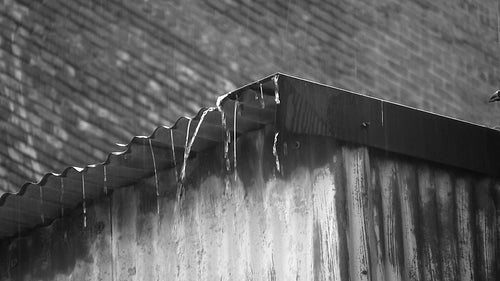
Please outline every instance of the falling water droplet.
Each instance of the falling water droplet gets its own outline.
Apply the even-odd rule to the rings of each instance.
[[[278,140],[279,132],[275,132],[274,140],[273,145],[273,154],[275,158],[276,169],[279,173],[280,171],[280,163],[277,150],[277,144]]]
[[[272,80],[273,80],[274,84],[275,92],[275,102],[276,104],[280,104],[279,88],[278,83],[278,75],[275,75]]]
[[[44,212],[43,201],[43,192],[41,184],[39,187],[39,197],[40,201],[39,203],[39,207],[40,217],[43,225],[45,222]]]
[[[263,88],[262,83],[259,83],[260,87],[260,104],[262,109],[265,108],[265,103],[264,99]]]
[[[63,218],[64,214],[64,206],[63,202],[64,198],[64,181],[62,176],[60,179],[60,196],[59,200],[61,211],[61,215]]]
[[[155,182],[156,196],[157,210],[157,214],[161,213],[160,212],[159,193],[159,182],[158,178],[157,169],[156,163],[155,156],[152,144],[152,140],[150,138],[149,140],[149,146],[150,148],[153,165],[154,170]]]
[[[107,180],[107,170],[106,165],[103,165],[103,187],[105,195],[109,194],[108,193]]]
[[[233,161],[234,175],[235,181],[237,178],[237,118],[239,105],[239,101],[237,100],[235,100],[233,120]]]
[[[85,186],[85,179],[83,171],[82,171],[81,175],[82,187],[82,205],[84,218],[83,225],[85,229],[87,225],[87,218],[86,213],[87,215],[86,203]]]
[[[174,168],[176,181],[180,180],[179,179],[177,169],[177,165],[175,153],[175,147],[173,135],[173,129],[170,129],[170,133],[171,149],[172,156],[174,164]]]

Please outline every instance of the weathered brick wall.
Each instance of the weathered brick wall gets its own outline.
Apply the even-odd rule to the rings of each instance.
[[[37,180],[46,171],[60,171],[62,167],[102,161],[115,142],[127,142],[132,135],[149,134],[156,125],[171,124],[179,115],[193,114],[198,107],[212,104],[215,96],[268,74],[280,71],[432,111],[491,126],[500,124],[500,106],[485,103],[490,94],[500,86],[500,63],[499,8],[496,0],[472,1],[387,0],[383,1],[252,1],[146,0],[142,1],[96,0],[1,0],[0,9],[0,189],[14,191],[26,180]]]

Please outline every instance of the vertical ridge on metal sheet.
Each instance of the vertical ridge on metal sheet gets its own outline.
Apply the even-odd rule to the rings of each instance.
[[[382,205],[383,225],[384,253],[384,268],[385,280],[390,281],[403,280],[403,268],[404,264],[403,259],[402,244],[402,238],[400,224],[401,219],[399,215],[400,213],[398,197],[396,166],[394,162],[386,159],[380,159],[374,163],[376,163],[381,195]]]
[[[475,216],[475,224],[476,234],[475,238],[476,247],[475,247],[478,266],[478,279],[481,280],[491,281],[495,280],[496,274],[496,266],[495,262],[498,262],[496,255],[496,243],[498,243],[496,235],[496,212],[494,202],[492,196],[492,183],[490,179],[481,179],[475,183],[474,190]]]
[[[349,234],[348,238],[350,278],[354,278],[354,280],[370,280],[369,274],[370,270],[369,265],[369,259],[367,235],[367,226],[365,221],[367,184],[365,165],[367,165],[368,159],[368,153],[366,148],[353,148],[343,147],[342,151],[346,174],[346,192],[349,228]]]
[[[442,276],[441,272],[440,257],[439,236],[437,214],[435,181],[430,167],[426,164],[422,164],[417,168],[419,197],[419,210],[421,215],[422,237],[422,256],[423,278],[426,280],[441,280]]]
[[[496,246],[496,273],[495,271],[496,276],[500,275],[500,182],[497,178],[494,181],[494,198],[496,213],[496,237],[497,241]]]
[[[471,185],[471,179],[466,175],[464,176],[459,176],[455,182],[455,197],[456,219],[457,228],[458,258],[458,273],[460,280],[464,281],[467,280],[476,280],[475,260],[474,251],[475,253],[474,242],[474,233],[473,228],[474,224],[473,207]]]
[[[329,145],[334,149],[331,150],[333,155],[332,161],[329,165],[334,177],[334,182],[336,186],[335,210],[338,215],[337,215],[339,231],[339,243],[338,247],[341,258],[340,263],[340,272],[341,280],[346,281],[350,279],[349,242],[350,238],[349,233],[348,206],[347,199],[347,193],[349,190],[347,187],[347,176],[345,163],[342,148],[338,143],[334,142]]]
[[[370,156],[370,178],[369,176],[370,183],[368,187],[368,211],[367,218],[369,229],[369,243],[371,278],[374,281],[386,281],[384,270],[384,256],[385,252],[384,245],[384,223],[381,190],[381,186],[378,182],[379,180],[377,168],[380,161],[374,157]]]
[[[316,260],[316,279],[321,280],[341,280],[340,260],[345,257],[340,256],[339,221],[335,203],[337,187],[333,176],[327,167],[315,172],[313,183],[313,200],[315,224],[315,232],[318,237],[318,242],[319,260]]]
[[[436,182],[435,189],[436,187],[437,211],[438,219],[439,245],[441,252],[441,263],[442,281],[452,281],[457,279],[457,243],[455,219],[454,192],[454,187],[449,173],[439,169],[435,169],[434,174]]]
[[[421,280],[420,272],[421,270],[420,266],[419,247],[418,243],[417,243],[419,230],[418,219],[418,195],[416,170],[414,165],[412,164],[397,160],[393,160],[396,164],[399,198],[401,214],[402,239],[404,258],[404,272],[405,280],[414,281]]]

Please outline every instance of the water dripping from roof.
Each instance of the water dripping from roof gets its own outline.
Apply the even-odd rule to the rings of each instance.
[[[109,194],[108,193],[107,180],[107,170],[106,165],[103,165],[103,190],[105,195]]]
[[[81,175],[82,185],[82,199],[83,217],[83,225],[85,229],[87,226],[87,214],[86,203],[85,186],[85,175],[82,171]]]
[[[272,79],[274,83],[275,93],[275,102],[276,104],[280,104],[280,98],[279,91],[278,80],[279,76],[277,75],[275,75]]]
[[[64,178],[62,177],[60,177],[60,195],[59,200],[61,211],[61,217],[65,216],[64,215],[64,206],[63,202],[64,198]]]
[[[384,126],[384,101],[382,100],[380,101],[381,105],[381,125]]]
[[[225,113],[222,106],[222,101],[226,96],[227,98],[227,94],[223,96],[222,96],[217,99],[217,103],[216,103],[218,111],[221,113],[221,123],[223,128],[224,134],[224,159],[226,170],[226,171],[230,171],[230,162],[228,154],[229,154],[229,143],[231,142],[231,138],[230,131],[227,127],[227,121]]]
[[[175,147],[173,135],[173,129],[170,129],[170,133],[171,149],[172,156],[174,164],[175,178],[177,182],[179,180],[177,168],[177,163],[175,153]]]
[[[260,91],[260,104],[262,109],[266,108],[265,107],[265,103],[264,99],[263,88],[262,83],[259,83]]]
[[[44,212],[43,203],[43,192],[42,185],[39,185],[39,208],[40,216],[42,224],[46,223],[45,222]]]
[[[273,146],[273,154],[275,158],[276,171],[277,170],[279,174],[281,170],[280,166],[281,167],[279,158],[277,148],[278,139],[279,135],[279,132],[275,132]]]
[[[230,169],[230,161],[228,156],[229,154],[229,143],[231,142],[231,138],[230,131],[227,127],[227,123],[226,116],[224,112],[225,111],[221,111],[221,120],[224,133],[224,159],[226,171],[229,171]]]
[[[186,132],[185,143],[184,150],[183,161],[181,169],[180,177],[176,194],[177,200],[179,203],[182,195],[183,195],[183,191],[184,187],[183,184],[185,176],[186,163],[187,159],[189,156],[188,146],[189,142],[189,136],[190,128],[192,120],[191,118],[188,118],[188,122]]]
[[[147,139],[149,140],[149,145],[152,159],[154,171],[155,181],[156,202],[157,204],[157,214],[161,213],[160,212],[159,190],[159,183],[157,171],[156,161],[151,139]]]
[[[237,179],[237,118],[239,105],[239,101],[237,100],[235,100],[233,120],[233,162],[234,174],[235,182]]]
[[[183,190],[183,185],[185,180],[187,160],[191,151],[193,145],[195,141],[200,128],[205,118],[209,111],[210,112],[216,110],[216,108],[210,107],[212,108],[205,109],[202,113],[200,118],[191,138],[189,136],[190,128],[192,120],[193,119],[189,119],[186,133],[186,137],[184,155],[183,163],[181,171],[181,176],[180,182],[181,190],[177,191],[178,200],[182,194]]]

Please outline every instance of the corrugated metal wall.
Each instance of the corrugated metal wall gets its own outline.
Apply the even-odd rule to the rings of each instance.
[[[239,138],[237,181],[230,175],[231,182],[226,186],[221,147],[198,157],[189,163],[191,174],[181,212],[176,212],[171,173],[165,170],[160,177],[162,196],[160,201],[161,213],[156,215],[155,190],[151,179],[129,188],[117,190],[112,196],[98,202],[88,208],[88,227],[84,229],[78,211],[73,217],[55,222],[52,226],[39,229],[24,237],[2,242],[0,253],[0,280],[498,280],[498,210],[500,186],[495,180],[483,176],[338,142],[332,139],[307,136],[290,136],[285,140],[287,149],[282,160],[283,175],[276,174],[272,150],[274,133],[261,130]]]

